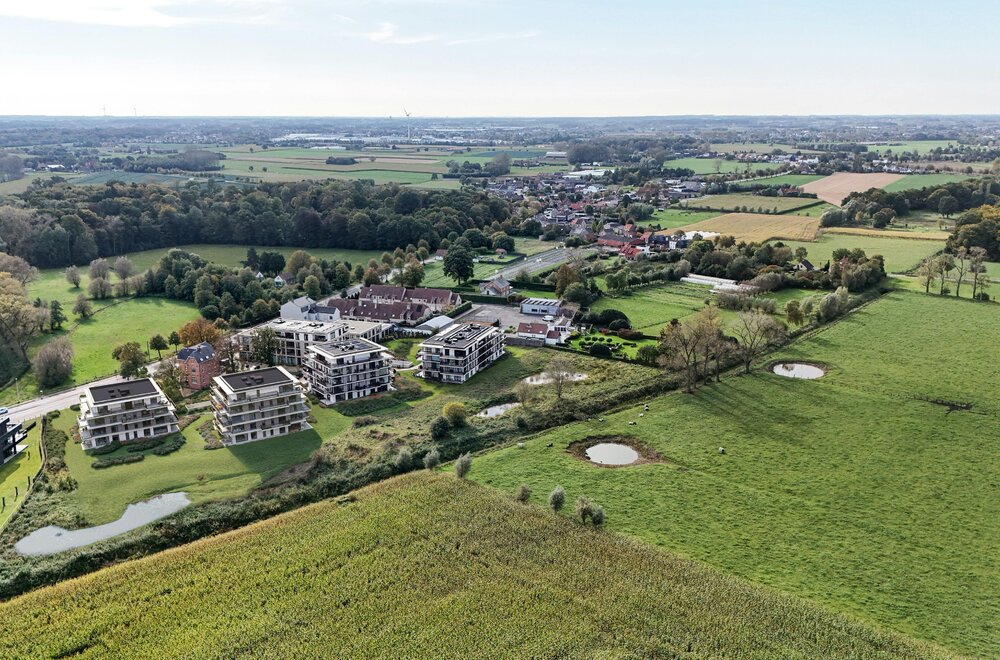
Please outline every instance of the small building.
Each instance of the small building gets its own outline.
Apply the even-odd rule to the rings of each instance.
[[[352,338],[310,346],[308,350],[308,356],[303,366],[303,372],[310,390],[325,405],[332,405],[342,402],[392,390],[391,353],[383,346],[363,338]]]
[[[554,316],[558,314],[562,305],[562,301],[558,299],[536,298],[527,298],[520,303],[520,310],[522,314],[546,316],[550,315]]]
[[[803,258],[799,262],[795,267],[797,271],[814,271],[815,267],[808,259]]]
[[[0,408],[0,465],[2,465],[16,456],[19,452],[19,444],[23,442],[27,435],[23,428],[21,423],[12,423],[9,412],[6,408]]]
[[[215,426],[225,444],[235,444],[282,436],[309,428],[307,421],[308,409],[302,388],[296,379],[282,367],[267,368],[217,376],[213,379],[212,396]]]
[[[496,276],[479,284],[479,291],[481,295],[500,297],[505,298],[509,296],[513,293],[513,288],[509,281],[501,275]]]
[[[525,339],[545,340],[549,331],[548,324],[541,322],[521,322],[517,328],[517,337]]]
[[[503,334],[498,327],[460,323],[455,323],[440,333],[427,339],[419,345],[418,358],[420,365],[419,376],[431,380],[436,380],[451,383],[463,383],[486,368],[505,354]]]
[[[94,386],[86,389],[81,397],[78,424],[83,449],[93,449],[112,443],[160,437],[180,431],[174,407],[156,383],[150,377],[108,385]]]
[[[221,373],[220,358],[210,343],[203,342],[194,346],[181,349],[177,354],[177,362],[180,373],[181,386],[193,390],[199,390],[210,386],[213,378]]]

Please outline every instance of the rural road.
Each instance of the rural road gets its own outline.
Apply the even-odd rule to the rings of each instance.
[[[498,274],[511,281],[523,269],[532,274],[545,270],[570,260],[577,256],[584,257],[590,251],[566,248],[556,248],[536,254],[505,268],[499,269]]]
[[[10,413],[13,422],[17,422],[32,419],[53,411],[65,409],[74,404],[79,403],[80,397],[86,389],[93,386],[111,384],[128,380],[118,375],[114,375],[87,383],[71,389],[63,390],[53,394],[44,396],[19,404],[7,407]],[[159,366],[160,362],[154,362],[146,365],[150,374],[155,373]]]

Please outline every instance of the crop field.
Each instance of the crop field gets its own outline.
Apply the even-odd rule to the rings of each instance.
[[[730,235],[740,240],[762,243],[768,240],[781,238],[790,240],[811,241],[819,234],[819,219],[813,217],[790,215],[775,215],[744,213],[731,213],[680,228],[686,231],[694,231],[717,232],[724,235]]]
[[[958,653],[995,657],[1000,650],[1000,616],[995,549],[1000,540],[997,499],[989,495],[1000,477],[1000,463],[992,446],[1000,403],[1000,373],[985,360],[1000,329],[1000,306],[909,293],[895,293],[767,358],[755,376],[731,376],[692,395],[676,393],[653,399],[643,417],[640,403],[604,418],[564,426],[528,439],[524,449],[506,448],[477,458],[471,477],[508,492],[525,482],[539,505],[558,483],[571,499],[584,494],[604,507],[610,528],[758,582],[775,587],[903,633],[940,643]],[[591,436],[631,436],[659,453],[663,460],[615,469],[597,467],[565,451],[569,444]],[[774,359],[804,360],[825,365],[827,376],[813,382],[779,377],[763,368]],[[971,404],[970,410],[951,412],[937,401]]]
[[[684,209],[676,207],[658,210],[647,220],[636,223],[641,226],[657,225],[662,229],[671,229],[688,225],[719,216],[719,212],[715,211],[697,211]]]
[[[802,186],[805,192],[814,193],[821,199],[835,205],[839,205],[851,192],[862,192],[872,188],[885,188],[889,185],[902,179],[902,175],[886,173],[870,173],[872,174],[839,172]]]
[[[781,186],[787,185],[796,186],[800,186],[824,178],[820,175],[792,174],[781,174],[783,175],[774,176],[743,182],[737,185],[748,187],[752,185]]]
[[[877,237],[946,241],[950,234],[946,232],[915,225],[913,228],[885,229],[873,229],[862,227],[832,227],[824,228],[824,233],[833,234],[851,235]]]
[[[803,153],[818,153],[814,151],[806,149],[800,149],[791,144],[773,143],[714,143],[710,146],[712,151],[720,153],[731,153],[750,152],[762,154],[769,154],[778,149],[790,153],[802,152]]]
[[[912,189],[916,189],[949,183],[958,182],[972,178],[972,176],[964,174],[914,174],[904,176],[900,179],[886,185],[882,186],[886,191],[893,192]]]
[[[716,174],[715,163],[716,159],[706,158],[697,158],[691,157],[665,161],[664,168],[684,168],[693,170],[695,174]],[[745,163],[740,161],[720,159],[721,163],[719,172],[725,174],[737,172],[755,172],[759,170],[770,170],[777,169],[780,164],[774,163]]]
[[[190,657],[231,657],[265,650],[275,656],[467,658],[495,648],[512,657],[665,657],[669,656],[812,657],[944,657],[942,649],[878,629],[608,532],[587,529],[569,518],[515,502],[511,497],[453,477],[420,472],[360,490],[350,501],[320,503],[223,535],[110,568],[0,604],[0,616],[19,621],[0,640],[0,654],[13,657],[98,656],[137,657],[162,654]]]
[[[35,427],[29,431],[25,443],[27,449],[23,451],[16,457],[0,466],[0,495],[3,499],[3,503],[0,507],[0,530],[24,499],[29,478],[34,478],[41,467],[41,454],[40,445],[41,423],[36,423]],[[24,423],[25,428],[31,423],[30,419]]]
[[[941,250],[943,246],[940,241],[911,238],[890,238],[874,236],[823,233],[817,240],[810,242],[783,240],[784,244],[794,248],[805,247],[809,254],[808,259],[818,267],[822,267],[831,257],[834,251],[841,248],[851,249],[862,248],[868,256],[880,255],[884,257],[886,273],[904,272],[912,269],[925,257]]]
[[[775,211],[779,213],[819,204],[819,200],[811,198],[785,197],[768,197],[750,194],[731,193],[727,194],[714,195],[688,200],[687,205],[693,208],[707,208],[722,211],[738,211],[744,208],[749,212]]]

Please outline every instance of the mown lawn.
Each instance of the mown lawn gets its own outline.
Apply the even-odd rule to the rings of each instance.
[[[27,449],[23,451],[15,458],[0,466],[0,497],[4,498],[3,504],[0,508],[0,528],[2,528],[24,498],[29,478],[33,478],[39,471],[41,464],[40,440],[41,428],[40,420],[33,420],[38,423],[29,431],[25,443]],[[30,419],[24,423],[25,428],[31,423]]]
[[[607,309],[615,309],[627,314],[634,330],[639,330],[648,335],[658,335],[661,328],[669,323],[673,319],[683,319],[695,313],[705,306],[705,301],[711,298],[711,289],[707,287],[681,283],[666,283],[643,287],[615,296],[606,295],[601,297],[591,305],[591,311],[598,312]]]
[[[525,449],[508,448],[477,458],[472,477],[509,492],[523,482],[532,486],[537,504],[559,483],[572,499],[584,494],[606,508],[609,527],[746,578],[776,587],[911,635],[941,643],[958,652],[990,657],[1000,652],[1000,581],[995,549],[1000,541],[1000,508],[995,490],[1000,478],[1000,464],[993,446],[1000,409],[1000,372],[983,356],[991,354],[1000,325],[1000,307],[898,292],[768,358],[812,361],[825,365],[829,373],[815,382],[782,378],[762,369],[752,376],[732,376],[693,395],[677,393],[654,399],[642,418],[641,402],[619,413],[559,428],[528,440]],[[564,451],[569,443],[592,436],[631,435],[662,454],[663,461],[615,469],[594,467]],[[929,399],[972,404],[971,410],[953,412]]]
[[[352,499],[320,503],[214,538],[113,567],[0,604],[0,616],[18,621],[0,640],[0,654],[12,657],[64,657],[77,654],[131,657],[164,654],[188,657],[277,656],[469,658],[496,650],[505,657],[731,657],[766,658],[861,657],[939,657],[943,650],[883,631],[605,531],[591,529],[540,508],[518,504],[509,496],[451,477],[420,472],[358,491]]]

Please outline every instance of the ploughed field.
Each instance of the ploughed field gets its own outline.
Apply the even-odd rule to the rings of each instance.
[[[509,495],[448,476],[420,473],[397,478],[357,492],[354,496],[317,504],[229,533],[43,589],[0,605],[0,617],[19,622],[0,637],[0,655],[7,657],[219,657],[250,656],[409,657],[464,658],[497,652],[507,657],[696,657],[803,658],[822,657],[891,658],[944,657],[940,649],[885,631],[609,532],[582,526],[569,516],[518,503]]]
[[[862,192],[872,188],[883,188],[896,181],[902,179],[903,175],[888,173],[855,173],[839,172],[818,180],[805,184],[801,187],[805,192],[814,193],[822,200],[838,206],[851,192]]]
[[[605,508],[608,527],[737,575],[796,594],[879,625],[942,644],[959,653],[986,656],[1000,655],[1000,573],[996,550],[1000,540],[1000,464],[994,443],[1000,435],[1000,372],[990,359],[1000,332],[1000,306],[903,292],[889,295],[767,357],[752,376],[732,375],[693,394],[674,393],[631,405],[617,413],[560,427],[527,440],[524,449],[504,448],[477,459],[472,477],[508,492],[525,482],[534,490],[533,502],[541,504],[555,485],[563,485],[571,501],[584,494]],[[660,454],[660,461],[618,468],[595,467],[566,450],[585,438],[628,437]],[[773,362],[813,363],[826,371],[817,380],[791,379],[771,373]]]

